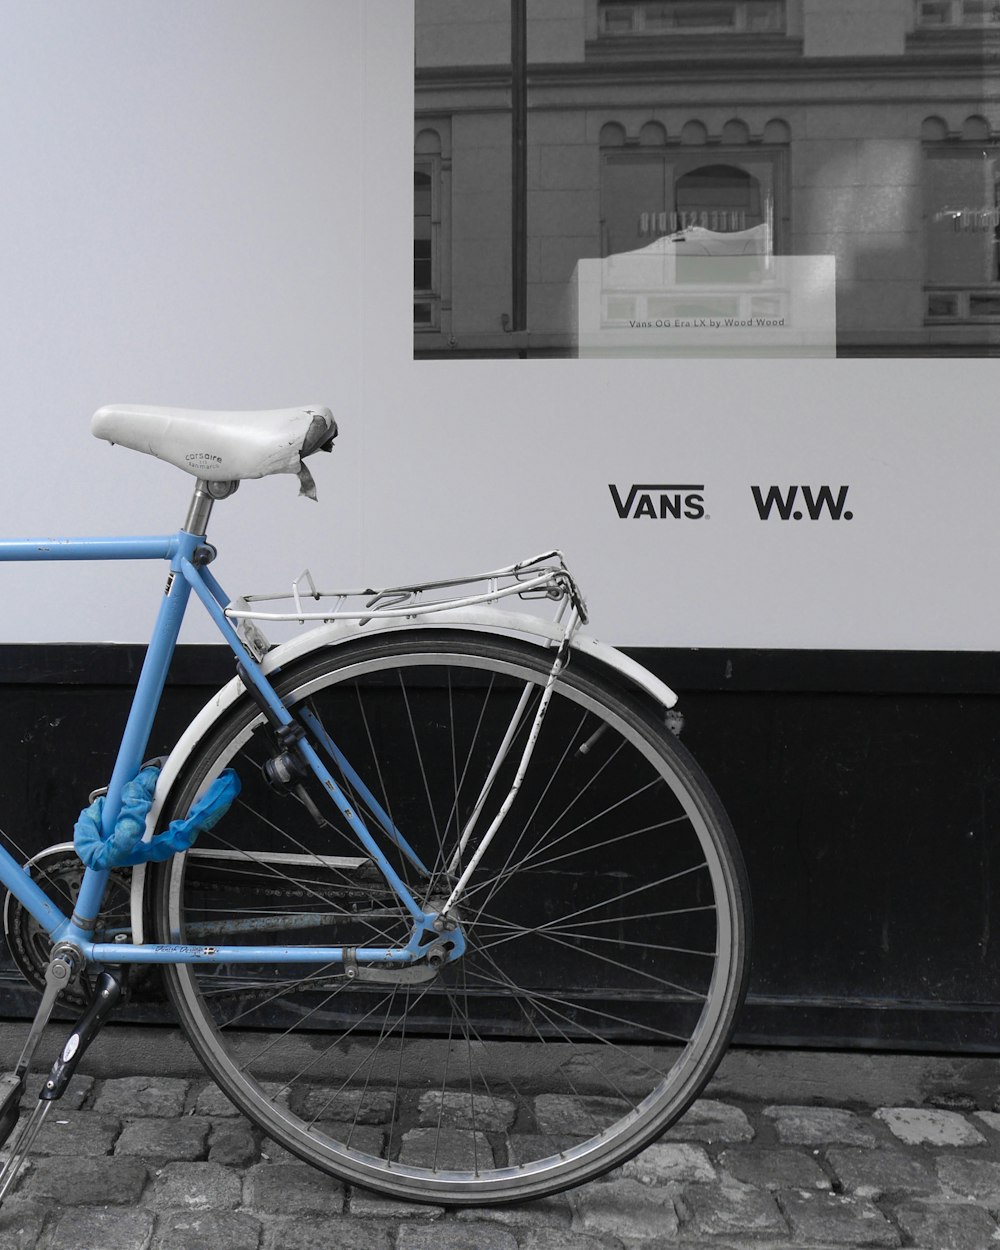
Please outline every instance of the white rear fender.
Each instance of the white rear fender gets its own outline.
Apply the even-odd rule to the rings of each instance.
[[[309,654],[363,638],[405,631],[452,628],[493,633],[546,645],[561,640],[564,631],[553,621],[489,607],[475,606],[432,613],[418,619],[404,617],[370,618],[363,624],[353,619],[323,624],[268,652],[260,666],[266,675],[286,667]],[[181,736],[162,768],[146,824],[145,840],[149,840],[160,823],[161,814],[196,747],[244,693],[243,682],[236,676],[203,707]],[[667,712],[677,704],[677,694],[647,670],[616,649],[577,630],[572,640],[572,649],[607,670],[627,688],[639,689]],[[144,941],[142,898],[145,886],[146,864],[133,868],[131,908],[134,942]]]

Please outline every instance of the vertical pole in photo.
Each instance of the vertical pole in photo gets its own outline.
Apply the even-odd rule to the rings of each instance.
[[[526,0],[511,0],[511,91],[512,139],[512,332],[524,332],[527,328],[527,25]],[[525,357],[526,353],[523,349],[518,354]]]

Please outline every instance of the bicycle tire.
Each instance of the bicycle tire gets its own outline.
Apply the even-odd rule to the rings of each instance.
[[[524,783],[458,909],[469,949],[428,984],[352,982],[345,967],[167,966],[165,979],[180,1022],[208,1071],[237,1107],[290,1152],[354,1185],[411,1201],[456,1205],[520,1202],[575,1186],[624,1162],[660,1136],[697,1098],[725,1050],[745,991],[751,930],[745,868],[722,804],[688,752],[664,726],[661,710],[628,695],[575,654],[558,679]],[[274,682],[288,708],[317,712],[436,878],[429,884],[391,844],[391,861],[412,888],[441,893],[440,875],[520,692],[538,698],[554,653],[530,643],[448,629],[404,633],[346,644],[306,656]],[[262,759],[275,752],[256,706],[244,697],[193,753],[168,819],[185,813],[200,790],[226,765],[238,768],[244,793],[227,817],[192,851],[160,866],[153,899],[160,942],[228,941],[215,916],[286,942],[349,945],[403,940],[410,921],[366,862],[344,869],[340,857],[360,852],[330,804],[319,829],[296,797],[274,795],[261,781]],[[507,758],[496,791],[505,793],[514,760]]]

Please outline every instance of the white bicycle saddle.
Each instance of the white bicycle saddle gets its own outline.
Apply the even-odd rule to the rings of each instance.
[[[329,451],[338,429],[330,411],[326,407],[310,406],[264,411],[210,411],[134,405],[108,405],[98,410],[92,418],[91,431],[98,438],[155,456],[205,481],[234,481],[280,473],[295,473],[300,477],[301,493],[316,499],[314,482],[302,459],[320,449]]]

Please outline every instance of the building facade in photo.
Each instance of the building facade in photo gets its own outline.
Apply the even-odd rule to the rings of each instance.
[[[417,356],[576,355],[572,304],[580,263],[653,249],[748,253],[746,282],[774,283],[773,257],[832,257],[835,265],[836,351],[839,355],[995,355],[1000,349],[1000,0],[416,0],[414,208],[414,351]],[[671,291],[605,290],[601,313],[605,325],[675,313],[700,279],[676,271]],[[710,281],[689,307],[737,308]],[[764,306],[780,310],[780,293],[770,292]]]

